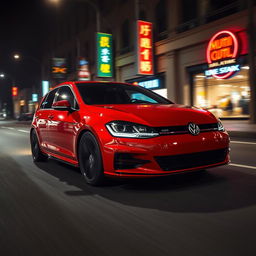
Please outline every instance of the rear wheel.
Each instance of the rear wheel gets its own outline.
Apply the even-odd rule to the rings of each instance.
[[[99,185],[103,183],[104,178],[102,160],[100,149],[98,143],[96,139],[90,132],[87,132],[82,135],[79,145],[79,154],[78,156],[79,160],[79,164],[81,172],[87,183],[91,184],[92,185]]]
[[[46,161],[48,158],[48,156],[43,153],[42,152],[39,145],[38,139],[36,133],[37,132],[33,129],[31,133],[30,139],[31,143],[31,149],[33,161],[36,162]]]

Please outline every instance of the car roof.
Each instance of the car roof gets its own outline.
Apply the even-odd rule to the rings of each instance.
[[[53,87],[50,91],[51,91],[61,86],[66,85],[72,85],[72,86],[80,84],[90,84],[94,83],[103,84],[120,84],[132,86],[137,86],[130,83],[119,82],[113,81],[95,81],[91,80],[89,81],[66,81],[59,84]]]

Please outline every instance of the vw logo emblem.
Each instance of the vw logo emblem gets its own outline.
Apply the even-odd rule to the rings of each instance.
[[[190,134],[194,135],[194,136],[199,134],[200,133],[200,129],[198,125],[194,123],[189,123],[188,126],[188,130]]]

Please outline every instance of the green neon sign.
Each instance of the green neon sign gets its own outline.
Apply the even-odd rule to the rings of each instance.
[[[96,40],[97,42],[97,76],[100,77],[113,77],[113,62],[112,43],[112,34],[100,33],[98,31]]]

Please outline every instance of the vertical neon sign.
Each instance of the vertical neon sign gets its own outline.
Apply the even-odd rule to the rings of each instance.
[[[138,38],[137,45],[137,66],[138,68],[137,73],[143,75],[152,75],[154,74],[153,57],[153,50],[152,27],[153,27],[151,22],[149,22],[138,20],[137,23],[137,40]]]
[[[16,87],[12,87],[12,96],[14,97],[18,96],[18,88]]]
[[[113,77],[113,67],[112,40],[112,36],[111,34],[101,33],[97,33],[97,73],[98,77]]]

